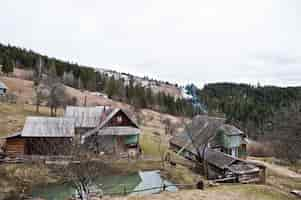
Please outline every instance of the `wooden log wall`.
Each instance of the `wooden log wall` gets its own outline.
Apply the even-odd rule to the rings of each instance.
[[[7,155],[11,157],[15,157],[17,156],[24,155],[26,152],[26,141],[22,138],[14,138],[12,139],[8,139],[6,142],[6,146],[5,150]]]

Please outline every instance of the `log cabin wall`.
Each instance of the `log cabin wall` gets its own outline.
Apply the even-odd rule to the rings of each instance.
[[[6,154],[12,157],[14,157],[26,154],[26,140],[23,138],[10,138],[6,140],[6,146],[5,148]]]
[[[70,138],[58,138],[60,137],[52,138],[41,138],[36,137],[32,138],[26,138],[26,146],[27,152],[25,152],[29,155],[66,155],[70,154],[70,152],[72,145],[72,139]]]

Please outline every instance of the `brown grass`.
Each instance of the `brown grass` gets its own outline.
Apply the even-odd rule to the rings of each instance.
[[[172,193],[167,193],[169,192],[154,195],[142,196],[131,196],[125,197],[113,198],[113,200],[291,200],[295,199],[293,196],[280,192],[268,186],[260,185],[227,185],[208,189],[204,191],[198,190],[183,190],[178,192]]]
[[[40,109],[40,113],[36,113],[35,111],[35,107],[34,105],[22,104],[12,104],[0,103],[0,136],[3,136],[11,134],[18,131],[21,131],[24,125],[25,120],[27,116],[50,116],[50,111],[48,107],[41,106]],[[63,109],[59,109],[58,111],[58,115],[62,115],[63,113]]]

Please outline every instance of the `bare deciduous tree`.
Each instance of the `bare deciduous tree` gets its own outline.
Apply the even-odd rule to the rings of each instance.
[[[162,122],[165,126],[165,135],[173,135],[174,131],[175,133],[176,125],[172,123],[172,121],[168,118],[164,119]]]
[[[39,83],[39,84],[34,86],[34,91],[33,102],[36,106],[36,113],[39,113],[39,109],[42,103],[46,100],[48,93],[46,87],[44,87],[44,85]]]
[[[36,63],[36,65],[34,71],[34,83],[33,87],[34,91],[34,96],[33,101],[36,106],[36,112],[39,113],[39,108],[45,97],[45,88],[41,83],[42,79],[43,63],[42,59],[40,56],[38,60]]]
[[[91,194],[95,192],[98,193],[99,196],[102,195],[102,189],[100,185],[97,185],[97,181],[103,176],[109,173],[111,169],[108,165],[104,163],[104,158],[97,158],[93,152],[87,150],[84,146],[77,143],[74,143],[71,148],[68,148],[68,155],[72,158],[68,162],[61,165],[56,165],[57,169],[56,170],[60,176],[63,180],[63,182],[72,186],[76,192],[75,194],[77,199],[83,200],[87,200],[91,199]]]
[[[47,101],[51,111],[51,116],[56,116],[57,108],[66,104],[67,98],[64,85],[62,84],[60,80],[57,76],[56,73],[56,69],[54,63],[53,63],[50,68],[47,75],[46,79],[44,81],[44,85],[47,87],[48,91],[48,96]]]
[[[191,145],[196,154],[196,160],[201,163],[203,164],[204,175],[208,173],[206,171],[207,167],[206,158],[206,153],[208,146],[210,142],[214,137],[218,128],[224,123],[224,119],[222,118],[218,118],[210,117],[203,115],[205,116],[196,116],[192,121],[190,124],[186,125],[185,129],[188,137],[189,139],[187,143],[187,146]]]

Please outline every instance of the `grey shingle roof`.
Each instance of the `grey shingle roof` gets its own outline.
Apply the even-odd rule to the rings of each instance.
[[[0,81],[0,88],[8,89],[8,88],[4,83]]]
[[[58,117],[54,118],[48,117],[27,117],[26,120],[24,127],[21,133],[22,138],[23,137],[73,137],[74,135],[74,125],[75,123],[74,119],[70,118],[66,118]]]
[[[183,132],[176,135],[170,140],[170,143],[177,146],[181,148],[184,147],[186,148],[184,149],[196,155],[197,155],[196,148],[199,145],[199,152],[202,152],[202,150],[204,143],[208,138],[212,137],[216,134],[219,129],[224,130],[225,134],[232,135],[240,135],[244,133],[232,125],[224,124],[225,120],[222,118],[209,117],[205,115],[202,116],[196,116],[192,121],[192,126],[196,128],[188,135],[189,128]],[[228,168],[235,162],[239,160],[239,159],[230,156],[218,151],[208,148],[206,148],[205,158],[210,164],[215,166],[221,169]],[[213,126],[211,128],[208,124],[208,128],[201,133],[200,131],[207,121],[212,122]],[[194,139],[194,145],[192,144],[191,139]],[[236,171],[238,170],[234,168]]]
[[[225,119],[223,118],[210,117],[206,115],[201,115],[194,117],[191,123],[185,129],[183,133],[180,133],[174,136],[169,142],[178,146],[182,146],[186,144],[188,143],[186,142],[193,140],[194,142],[193,141],[194,146],[198,146],[202,145],[206,141],[217,133],[217,129],[224,123]],[[192,144],[185,147],[188,148],[193,148]],[[192,127],[194,128],[189,128]],[[203,130],[202,132],[200,131]]]
[[[94,128],[98,126],[101,122],[101,118],[105,110],[109,109],[109,107],[100,106],[92,107],[87,107],[71,106],[67,106],[64,117],[65,116],[67,118],[74,118],[76,127],[90,128]]]
[[[222,130],[225,134],[230,136],[237,135],[243,135],[244,133],[239,129],[234,126],[227,124],[222,125],[219,129],[220,130]]]
[[[233,163],[238,160],[239,159],[237,159],[233,157],[218,151],[208,148],[206,149],[205,158],[207,161],[207,162],[221,169],[227,168],[229,166]],[[199,150],[202,152],[202,149]]]

